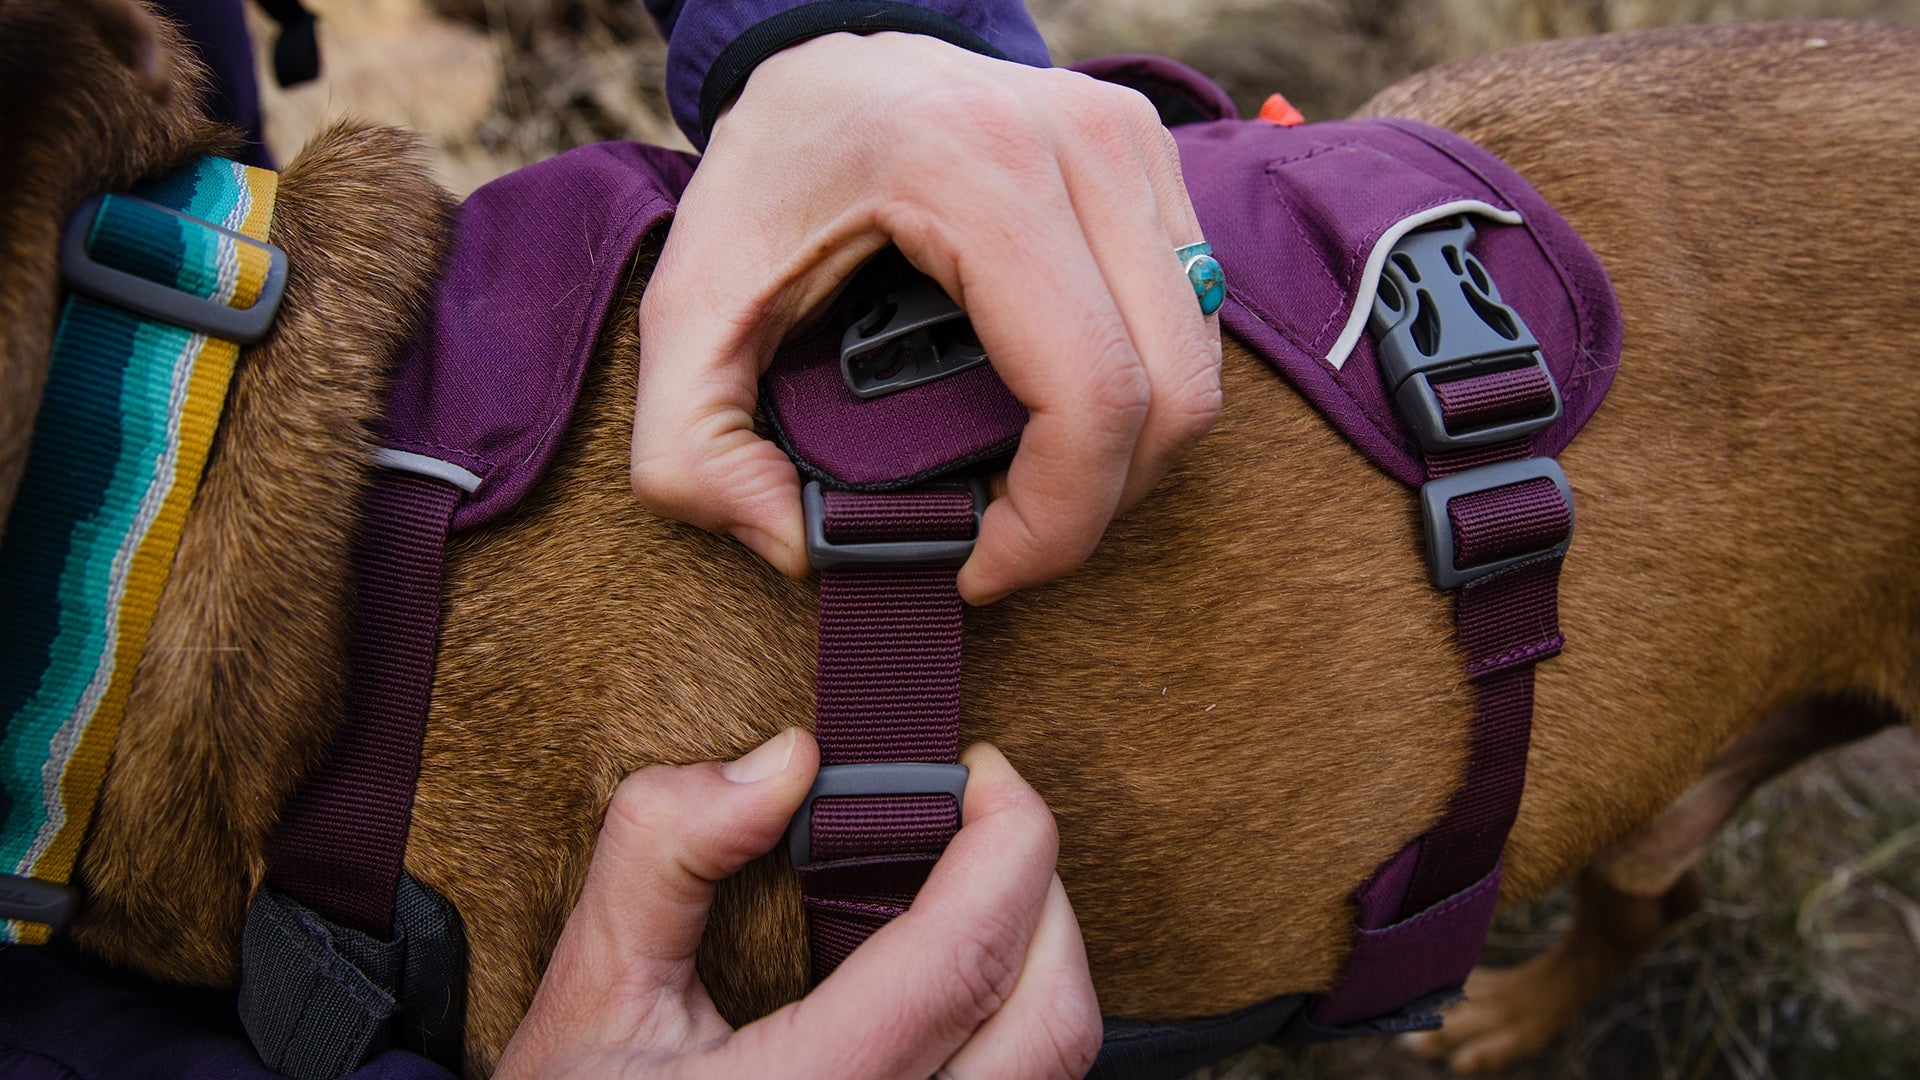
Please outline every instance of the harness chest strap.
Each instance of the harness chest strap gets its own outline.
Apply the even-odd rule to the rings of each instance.
[[[1244,1012],[1195,1024],[1158,1025],[1111,1021],[1095,1076],[1168,1076],[1211,1060],[1230,1048],[1209,1040],[1290,1040],[1429,1027],[1477,960],[1499,893],[1500,853],[1520,802],[1531,725],[1533,664],[1557,653],[1563,642],[1556,620],[1557,575],[1573,529],[1572,494],[1552,460],[1531,457],[1533,436],[1561,417],[1561,396],[1537,344],[1468,249],[1475,231],[1461,219],[1409,233],[1393,246],[1396,267],[1381,288],[1372,322],[1392,400],[1424,450],[1421,496],[1434,586],[1455,592],[1456,633],[1474,694],[1466,772],[1437,823],[1390,860],[1358,892],[1354,947],[1338,984],[1330,993],[1277,1000]],[[936,762],[950,762],[957,746],[959,607],[951,564],[937,569],[915,560],[910,545],[869,543],[869,558],[847,560],[834,544],[901,539],[945,540],[970,535],[965,493],[950,491],[944,517],[925,487],[902,492],[823,492],[808,485],[809,554],[821,569],[818,731],[827,768],[794,824],[791,850],[799,868],[813,948],[814,978],[831,971],[865,937],[903,910],[955,828],[962,777],[950,781]],[[991,393],[960,398],[980,403],[960,421],[978,445],[1000,437],[989,415],[1005,416]],[[854,398],[808,393],[815,410],[864,408],[869,396],[843,356],[841,371]],[[924,554],[959,561],[965,551]]]
[[[462,920],[452,904],[403,869],[438,646],[445,551],[448,536],[505,518],[538,481],[567,426],[594,346],[641,240],[665,221],[692,168],[692,158],[656,148],[610,143],[581,148],[490,182],[463,204],[427,322],[400,363],[388,392],[375,473],[354,555],[355,606],[346,712],[329,754],[292,794],[266,846],[267,876],[248,914],[242,951],[241,1018],[254,1047],[269,1066],[298,1080],[325,1080],[351,1072],[390,1046],[414,1051],[457,1071],[461,1062],[466,963]],[[529,259],[528,237],[566,237]],[[513,303],[503,303],[501,267],[512,267]]]
[[[821,752],[821,771],[789,830],[789,850],[800,878],[810,937],[813,979],[822,980],[867,937],[906,908],[959,825],[967,768],[958,764],[962,604],[956,586],[957,569],[971,549],[986,497],[979,484],[888,493],[829,492],[814,483],[803,492],[810,559],[820,572],[815,733]]]
[[[0,662],[0,942],[42,943],[71,917],[79,897],[68,883],[99,793],[137,667],[212,444],[241,345],[265,336],[277,308],[286,273],[285,255],[266,242],[277,189],[277,174],[212,157],[130,194],[99,195],[85,202],[71,220],[60,251],[64,298],[25,470],[0,543],[0,615],[9,635]]]

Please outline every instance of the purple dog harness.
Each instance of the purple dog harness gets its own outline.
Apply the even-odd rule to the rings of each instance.
[[[1223,324],[1269,362],[1382,470],[1421,490],[1434,585],[1455,592],[1457,633],[1475,700],[1467,774],[1439,820],[1359,887],[1354,948],[1333,990],[1256,1004],[1229,1016],[1169,1023],[1111,1018],[1096,1076],[1172,1076],[1254,1043],[1430,1027],[1476,961],[1497,900],[1501,851],[1523,787],[1535,663],[1560,651],[1555,584],[1574,523],[1570,490],[1553,459],[1601,402],[1618,358],[1621,323],[1598,259],[1517,173],[1466,140],[1407,120],[1288,126],[1234,119],[1222,92],[1170,61],[1121,58],[1089,66],[1093,74],[1140,87],[1170,119],[1195,120],[1175,130],[1196,212],[1229,281]],[[430,321],[394,382],[357,568],[358,611],[348,715],[329,756],[292,797],[267,848],[267,879],[247,920],[240,1011],[267,1065],[297,1077],[339,1077],[396,1045],[458,1068],[465,959],[458,913],[401,869],[437,646],[442,553],[448,536],[508,514],[539,479],[569,420],[590,355],[640,240],[668,221],[695,159],[629,143],[580,148],[487,185],[464,204]],[[986,364],[969,365],[962,324],[899,277],[881,283],[870,318],[824,326],[782,350],[762,385],[765,410],[804,474],[809,551],[820,578],[816,732],[823,768],[788,837],[803,890],[817,980],[908,904],[961,820],[966,769],[958,764],[962,605],[954,584],[985,503],[974,474],[1012,451],[1027,416]]]

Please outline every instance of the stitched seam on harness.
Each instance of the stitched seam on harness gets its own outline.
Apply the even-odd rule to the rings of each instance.
[[[1372,930],[1356,927],[1356,934],[1377,936],[1387,934],[1420,921],[1436,918],[1475,901],[1483,890],[1497,882],[1500,864],[1496,863],[1495,867],[1480,881],[1457,894],[1419,913],[1392,925]]]
[[[1562,632],[1468,664],[1464,667],[1468,680],[1500,673],[1510,668],[1548,658],[1559,653],[1567,640]]]
[[[581,379],[573,377],[587,363],[588,357],[580,352],[580,339],[590,320],[593,324],[591,330],[597,339],[602,319],[587,320],[584,311],[575,319],[564,354],[568,360],[569,379],[552,383],[541,407],[548,415],[547,424],[520,463],[524,464],[537,458],[554,439],[557,431],[563,430],[572,411],[567,409],[567,415],[555,415],[553,403],[571,387],[576,395]],[[656,207],[664,206],[670,216],[677,208],[672,200],[655,196],[636,208],[633,212],[613,223],[604,231],[597,247],[598,254],[605,254],[608,247],[621,237],[633,221],[652,213]],[[633,246],[637,246],[646,237],[644,232],[632,237]],[[630,247],[622,259],[620,269],[624,270],[627,259],[633,251]],[[609,293],[608,304],[609,310],[617,304],[617,298]]]
[[[817,898],[807,898],[805,904],[811,908],[844,911],[865,914],[886,918],[897,917],[906,909],[894,906]]]
[[[396,449],[412,448],[420,450],[429,450],[440,451],[466,460],[490,471],[496,467],[496,463],[462,449],[431,441],[402,439],[384,439],[384,444]]]
[[[1604,370],[1604,366],[1595,362],[1592,349],[1592,329],[1590,312],[1592,298],[1583,286],[1572,279],[1560,248],[1534,228],[1533,222],[1529,219],[1522,223],[1539,248],[1547,255],[1562,286],[1571,299],[1578,331],[1578,347],[1567,382],[1583,381]],[[1472,163],[1465,161],[1412,126],[1383,117],[1383,123],[1427,145],[1461,166],[1494,191],[1506,195],[1499,186],[1494,184]],[[1544,205],[1546,200],[1535,191],[1536,195]],[[1583,361],[1585,370],[1579,369]],[[1612,367],[1617,369],[1617,360]]]

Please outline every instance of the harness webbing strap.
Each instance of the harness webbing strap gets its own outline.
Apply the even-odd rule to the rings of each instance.
[[[1393,1008],[1414,1009],[1430,1014],[1475,964],[1497,894],[1503,850],[1523,793],[1534,705],[1534,664],[1557,654],[1565,642],[1557,621],[1557,584],[1562,558],[1555,548],[1573,529],[1572,509],[1551,479],[1533,478],[1456,495],[1443,507],[1456,571],[1538,552],[1544,553],[1461,585],[1455,592],[1455,632],[1474,699],[1465,772],[1435,824],[1383,867],[1360,891],[1355,946],[1338,987],[1313,1003],[1308,1020],[1326,1030],[1365,1022]],[[1479,374],[1435,386],[1446,422],[1467,425],[1495,422],[1551,408],[1554,390],[1542,367]],[[1427,455],[1426,472],[1432,481],[1531,457],[1531,439],[1517,440]]]
[[[962,604],[956,586],[957,565],[894,562],[821,571],[815,728],[823,767],[885,762],[952,764],[958,760]],[[811,941],[813,977],[822,980],[863,940],[908,906],[938,854],[959,827],[959,807],[949,794],[908,793],[823,796],[814,801],[809,828],[813,862],[799,869]],[[826,540],[838,544],[969,539],[975,527],[973,498],[965,490],[922,490],[883,494],[825,492],[822,524]]]
[[[280,891],[341,924],[385,941],[391,931],[395,888],[401,872],[431,688],[440,612],[443,553],[451,519],[462,492],[445,482],[407,473],[381,472],[368,496],[363,534],[355,551],[356,629],[350,659],[351,680],[346,717],[325,760],[294,793],[266,847],[267,879]]]
[[[1475,700],[1466,772],[1437,823],[1419,840],[1420,854],[1400,912],[1403,918],[1424,911],[1482,880],[1498,862],[1523,789],[1533,710],[1534,663],[1557,654],[1564,641],[1557,624],[1557,583],[1561,559],[1544,558],[1463,586],[1455,596],[1455,626]],[[1465,566],[1551,545],[1571,529],[1571,511],[1549,481],[1535,480],[1456,498],[1446,507],[1455,540],[1456,565]],[[1458,380],[1436,388],[1443,400],[1468,401],[1501,398],[1517,384],[1536,406],[1550,398],[1551,390],[1505,372]],[[1428,467],[1433,477],[1451,476],[1474,467],[1528,457],[1531,449],[1528,440],[1517,440],[1481,450],[1431,456]],[[1521,370],[1523,377],[1542,369]]]
[[[1403,917],[1423,911],[1468,888],[1487,874],[1498,861],[1523,791],[1533,712],[1534,663],[1557,654],[1564,639],[1558,631],[1556,612],[1557,583],[1561,560],[1555,557],[1464,586],[1456,599],[1456,633],[1467,659],[1466,670],[1475,695],[1469,755],[1462,783],[1452,794],[1440,820],[1420,840],[1420,855],[1402,907]]]

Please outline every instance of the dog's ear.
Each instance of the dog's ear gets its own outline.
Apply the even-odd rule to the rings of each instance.
[[[165,101],[171,91],[169,52],[162,43],[154,16],[140,0],[79,0],[78,7],[82,16],[91,19],[102,39],[113,53],[128,67],[138,84],[158,101]]]

